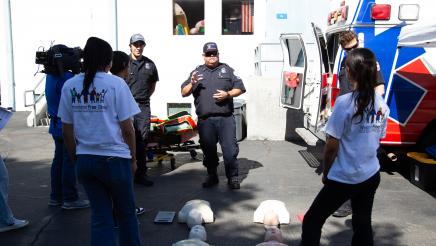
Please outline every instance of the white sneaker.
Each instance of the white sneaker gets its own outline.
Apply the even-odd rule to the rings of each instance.
[[[6,232],[12,230],[21,228],[27,226],[29,223],[29,221],[25,220],[14,219],[14,223],[11,225],[6,226],[2,227],[0,227],[0,232]]]

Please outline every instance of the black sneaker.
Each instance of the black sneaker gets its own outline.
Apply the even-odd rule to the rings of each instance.
[[[339,209],[332,214],[335,217],[346,217],[352,214],[352,210],[350,209]]]
[[[219,181],[218,177],[215,175],[209,175],[204,183],[202,183],[202,187],[205,188],[210,188],[214,186],[218,185]]]
[[[136,177],[134,181],[135,183],[145,186],[149,187],[154,185],[154,182],[149,180],[144,176],[140,177]]]
[[[240,182],[236,180],[232,180],[231,182],[229,179],[228,184],[228,185],[230,189],[240,189]]]

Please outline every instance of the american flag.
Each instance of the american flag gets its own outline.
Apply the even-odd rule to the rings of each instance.
[[[241,22],[242,27],[241,29],[243,33],[252,33],[253,31],[253,26],[254,6],[254,0],[242,0],[241,3],[242,23]]]

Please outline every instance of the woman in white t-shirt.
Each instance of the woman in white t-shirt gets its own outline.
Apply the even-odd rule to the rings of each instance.
[[[354,91],[337,98],[333,112],[327,123],[326,132],[328,136],[324,150],[323,171],[323,181],[324,185],[304,217],[302,229],[302,246],[319,245],[322,227],[326,219],[347,200],[351,200],[353,215],[352,219],[353,231],[352,245],[362,245],[369,246],[373,245],[373,236],[371,222],[372,207],[376,190],[380,182],[379,170],[380,166],[377,157],[377,151],[380,139],[385,136],[387,118],[389,114],[389,109],[382,97],[374,91],[377,73],[376,57],[369,49],[358,48],[348,53],[346,60],[347,77],[354,86]]]
[[[87,40],[84,50],[84,72],[68,80],[63,86],[58,115],[62,118],[64,138],[71,158],[76,163],[78,179],[83,184],[91,204],[91,245],[98,245],[113,246],[118,245],[114,231],[114,220],[112,214],[113,203],[119,226],[119,245],[140,245],[138,224],[135,209],[132,175],[136,169],[135,150],[135,136],[131,118],[140,111],[127,85],[121,78],[107,73],[111,67],[113,51],[110,45],[102,39],[92,37]]]

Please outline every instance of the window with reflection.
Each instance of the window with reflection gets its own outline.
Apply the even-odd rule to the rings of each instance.
[[[205,31],[204,14],[204,0],[173,0],[173,35],[204,35]]]
[[[247,35],[253,34],[254,4],[254,0],[222,0],[222,34],[225,35]]]

